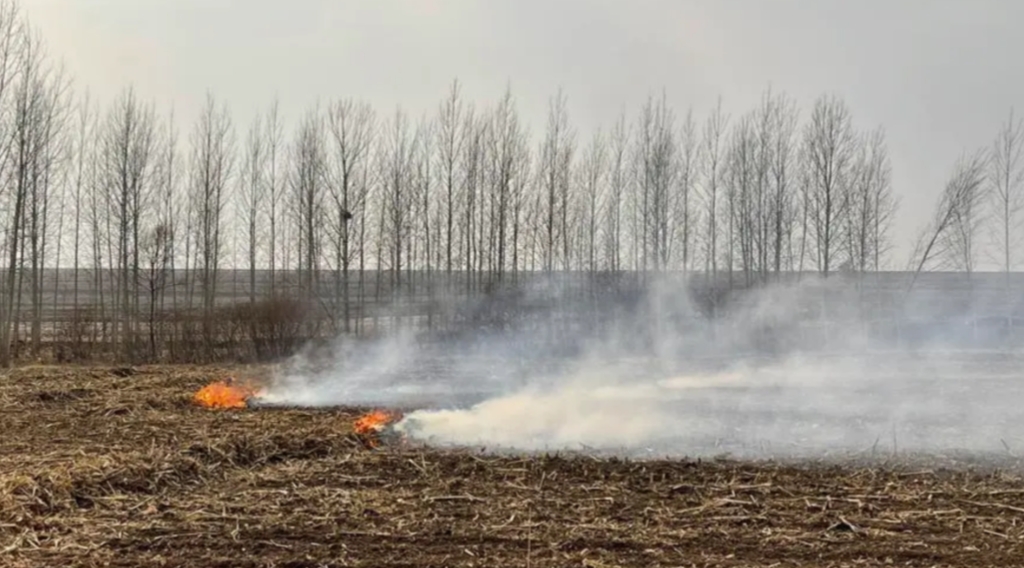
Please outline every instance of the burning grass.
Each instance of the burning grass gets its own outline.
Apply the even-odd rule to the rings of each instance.
[[[218,381],[208,384],[197,391],[193,398],[194,402],[201,406],[209,408],[246,408],[249,400],[259,395],[260,389],[252,385],[244,384],[239,384],[232,378],[222,381]]]
[[[1024,496],[1018,476],[946,468],[951,462],[941,459],[889,467],[687,461],[636,462],[581,456],[495,456],[473,451],[439,451],[391,443],[385,435],[398,415],[385,410],[244,408],[236,412],[210,412],[194,403],[194,395],[215,376],[256,376],[256,370],[153,367],[122,378],[102,369],[35,368],[17,371],[0,381],[0,563],[4,566],[483,566],[763,566],[938,565],[979,566],[1016,564],[1024,537]],[[364,436],[379,440],[376,449],[368,449]]]
[[[371,448],[378,447],[381,443],[381,435],[389,431],[389,427],[400,420],[402,416],[401,412],[381,409],[377,409],[360,416],[353,422],[353,432],[362,439],[367,446]],[[396,436],[389,436],[393,440],[400,441],[401,439]]]

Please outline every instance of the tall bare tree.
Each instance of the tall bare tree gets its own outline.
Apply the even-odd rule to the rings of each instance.
[[[49,261],[54,263],[54,272],[59,272],[63,192],[69,147],[66,127],[70,113],[70,83],[61,67],[54,67],[49,64],[42,40],[39,36],[29,32],[25,39],[20,79],[14,112],[14,135],[17,139],[19,179],[27,187],[28,195],[25,220],[27,257],[30,271],[31,339],[33,353],[39,354],[42,347],[42,326],[44,302],[44,272]],[[50,258],[50,236],[56,228],[56,258]],[[51,225],[55,216],[57,221],[56,226]]]
[[[642,108],[637,129],[633,155],[635,183],[638,201],[636,211],[641,212],[642,266],[645,271],[650,266],[656,271],[669,268],[672,255],[672,245],[678,224],[676,203],[679,196],[676,186],[679,174],[679,148],[675,130],[675,114],[668,105],[665,93],[657,101],[650,96]]]
[[[491,224],[495,244],[493,277],[502,280],[504,274],[509,268],[508,263],[514,257],[507,244],[514,224],[516,176],[521,172],[517,162],[521,155],[520,144],[523,137],[523,131],[510,89],[506,89],[505,93],[492,114],[488,130],[487,145],[490,197],[492,208]]]
[[[335,254],[336,286],[335,295],[341,300],[343,315],[343,328],[346,333],[351,332],[350,269],[352,264],[354,232],[352,226],[353,219],[362,228],[366,216],[367,194],[370,186],[364,181],[369,172],[375,122],[375,115],[370,105],[350,100],[337,101],[328,109],[328,126],[330,145],[330,155],[328,171],[332,210],[329,224],[332,228]]]
[[[728,127],[729,118],[723,112],[721,99],[719,99],[714,110],[706,120],[702,131],[700,168],[701,172],[701,198],[704,215],[704,237],[703,241],[705,270],[714,280],[717,276],[719,259],[719,210],[721,206],[721,194],[724,144],[723,138]]]
[[[603,216],[602,212],[607,168],[607,146],[604,133],[597,129],[583,154],[577,171],[579,192],[583,209],[583,222],[581,226],[584,233],[582,241],[584,250],[581,256],[584,260],[583,265],[591,274],[598,270],[598,257],[601,235],[599,231]]]
[[[152,220],[152,174],[154,163],[155,131],[155,112],[152,104],[144,105],[139,101],[133,89],[129,88],[120,95],[108,114],[105,132],[101,141],[101,190],[106,206],[105,223],[114,232],[108,232],[108,254],[117,277],[115,285],[122,343],[127,357],[136,357],[138,309],[141,245],[148,225]]]
[[[517,283],[524,258],[523,251],[526,240],[524,236],[524,226],[529,226],[528,209],[534,195],[534,184],[536,180],[533,174],[533,165],[527,129],[523,128],[518,130],[514,142],[513,155],[511,159],[512,225],[512,240],[511,244],[512,258],[513,282]]]
[[[251,124],[246,137],[239,180],[240,184],[238,195],[240,199],[239,207],[247,240],[246,244],[249,278],[249,300],[251,306],[255,305],[257,296],[257,276],[258,258],[263,225],[262,224],[267,185],[266,180],[266,139],[261,115],[257,115]]]
[[[219,106],[212,95],[208,94],[205,104],[192,130],[189,181],[189,202],[190,216],[194,219],[196,266],[198,272],[202,298],[204,336],[209,356],[215,339],[214,313],[217,294],[220,263],[224,252],[223,247],[224,208],[230,201],[229,191],[235,175],[235,136],[230,114],[226,106]]]
[[[983,205],[986,200],[987,189],[984,164],[988,160],[987,153],[982,150],[969,157],[967,163],[969,167],[969,172],[980,171],[978,175],[979,183],[961,183],[966,189],[960,193],[955,207],[950,208],[951,215],[948,230],[942,233],[941,237],[947,263],[955,270],[965,272],[969,278],[976,268],[977,256],[979,244],[977,239],[980,228],[983,224],[985,215]]]
[[[278,268],[280,260],[279,253],[282,247],[282,216],[285,210],[285,184],[282,180],[284,171],[283,162],[285,157],[283,149],[283,121],[280,115],[278,99],[274,99],[267,113],[265,125],[265,141],[263,145],[266,153],[265,190],[266,212],[269,229],[267,260],[270,283],[270,296],[277,295]]]
[[[295,228],[297,237],[298,271],[300,291],[303,295],[318,298],[318,287],[323,249],[324,232],[323,228],[325,203],[327,195],[326,180],[326,156],[324,120],[319,108],[311,108],[297,130],[291,150],[291,167],[289,179],[289,188],[293,197]]]
[[[792,249],[793,232],[795,228],[797,204],[794,187],[797,153],[796,136],[799,114],[795,102],[781,93],[771,100],[771,116],[773,132],[770,172],[772,187],[772,216],[771,221],[774,238],[774,269],[776,273],[782,271],[784,258],[789,258],[788,267],[792,270],[794,253]]]
[[[628,182],[627,153],[629,138],[629,133],[624,114],[622,114],[611,131],[609,152],[610,160],[608,175],[609,188],[604,210],[605,214],[604,227],[604,254],[607,268],[614,272],[622,269],[623,229],[623,211]]]
[[[437,127],[438,170],[441,180],[442,207],[441,212],[444,228],[443,246],[445,258],[445,270],[450,280],[454,264],[453,259],[456,252],[456,231],[458,223],[458,205],[461,195],[460,169],[465,154],[464,150],[467,139],[467,131],[464,125],[464,118],[467,111],[461,99],[461,86],[457,80],[452,83],[448,96],[439,108]]]
[[[20,10],[15,0],[0,0],[0,109],[4,110],[0,121],[0,178],[5,182],[2,196],[6,215],[5,240],[7,263],[2,289],[3,299],[0,305],[0,364],[7,365],[11,364],[13,342],[17,340],[20,305],[19,281],[22,258],[20,254],[23,245],[24,221],[28,189],[23,172],[21,154],[24,144],[15,136],[14,119],[12,115],[19,104],[24,104],[20,95],[25,92],[19,85],[24,79],[21,73],[24,59],[30,58],[26,44],[26,31]]]
[[[1024,121],[1016,117],[1012,108],[992,145],[989,179],[991,187],[990,195],[993,212],[997,221],[994,225],[994,238],[1000,267],[1008,277],[1018,260],[1018,251],[1022,236],[1020,214],[1024,206]]]
[[[484,186],[483,166],[485,151],[485,143],[484,136],[486,131],[483,119],[471,111],[467,113],[464,122],[467,138],[464,155],[465,186],[464,190],[465,200],[463,214],[464,257],[466,278],[466,293],[471,293],[474,286],[474,273],[483,255],[477,236],[479,232],[478,210],[483,210],[481,190]]]
[[[114,330],[109,321],[111,313],[107,308],[109,292],[107,288],[110,284],[112,272],[107,263],[113,264],[113,258],[109,255],[110,227],[106,195],[104,191],[105,175],[105,149],[103,148],[107,125],[97,105],[96,112],[95,138],[89,142],[94,146],[90,153],[86,176],[87,184],[87,209],[90,241],[92,273],[92,285],[96,295],[95,310],[99,324],[92,337],[94,342],[109,342],[112,346]],[[109,256],[104,256],[105,250]]]
[[[843,240],[844,217],[848,214],[850,201],[848,189],[856,150],[856,138],[849,109],[841,99],[832,95],[823,95],[816,100],[808,123],[805,128],[803,146],[810,176],[809,201],[806,205],[810,213],[818,269],[825,277],[839,264],[836,257],[840,253]]]
[[[382,241],[386,242],[393,291],[397,291],[402,284],[406,247],[411,230],[414,194],[411,188],[412,167],[417,141],[410,129],[407,115],[399,108],[384,129],[378,161],[383,189],[381,204],[382,218]]]
[[[569,261],[565,244],[567,237],[568,204],[571,182],[570,175],[575,145],[575,133],[569,122],[566,97],[563,91],[559,90],[555,97],[549,101],[547,132],[539,154],[539,172],[542,190],[545,196],[543,207],[545,233],[544,248],[544,269],[548,272],[552,272],[560,259],[563,265]]]
[[[410,261],[410,269],[422,270],[424,275],[423,279],[427,292],[427,324],[429,329],[433,329],[435,291],[433,280],[434,260],[432,256],[436,251],[436,240],[431,230],[436,228],[436,213],[432,204],[434,193],[434,182],[432,170],[433,160],[434,124],[425,118],[421,118],[417,127],[415,139],[417,142],[412,159],[410,186],[413,193],[412,207],[417,220],[411,229],[408,241],[411,250],[407,256]],[[413,276],[409,280],[409,297],[418,298],[416,272],[411,271]]]
[[[151,247],[148,251],[150,261],[157,261],[156,265],[150,264],[150,281],[151,300],[159,303],[158,307],[150,306],[151,326],[156,325],[155,314],[166,309],[167,291],[171,291],[171,309],[177,312],[178,304],[176,262],[179,245],[178,240],[182,223],[180,219],[186,197],[181,190],[183,165],[179,145],[179,132],[175,121],[176,114],[173,107],[168,115],[159,147],[159,156],[156,166],[156,206],[158,210],[156,224],[150,233],[148,243]],[[155,338],[151,333],[151,349],[155,347],[153,343]]]
[[[681,267],[684,274],[691,268],[693,253],[693,243],[698,217],[694,198],[699,156],[699,142],[692,110],[690,108],[683,122],[679,137],[678,190],[679,194],[677,202],[679,222],[680,254]]]
[[[171,260],[173,252],[173,242],[170,226],[159,221],[151,228],[141,244],[143,255],[148,311],[148,342],[151,360],[158,360],[161,355],[160,344],[158,338],[158,318],[160,298],[169,284]]]
[[[911,289],[921,272],[930,267],[963,267],[965,256],[973,253],[971,235],[965,235],[964,231],[972,229],[971,216],[982,201],[985,181],[986,155],[979,151],[972,154],[964,154],[956,163],[937,204],[933,218],[917,239],[911,258],[911,269],[915,272],[910,284]]]
[[[96,132],[96,120],[97,114],[90,94],[87,90],[80,98],[76,106],[76,117],[72,171],[72,264],[73,279],[71,301],[76,310],[80,303],[80,274],[82,263],[83,214],[88,210],[86,200],[89,182],[88,175],[94,149],[93,143]]]
[[[850,189],[850,213],[847,217],[846,238],[849,244],[849,257],[852,269],[859,272],[878,270],[883,256],[888,251],[887,234],[893,219],[895,203],[891,190],[891,173],[884,132],[878,128],[861,141],[851,172]]]
[[[739,263],[738,267],[742,270],[746,284],[750,285],[758,268],[756,251],[757,237],[760,231],[762,210],[757,206],[757,137],[755,115],[751,113],[742,117],[734,126],[730,134],[729,144],[725,158],[725,169],[723,179],[725,183],[727,207],[727,265],[731,284],[733,271],[737,268],[737,250]]]
[[[774,113],[775,99],[770,88],[762,95],[761,103],[751,116],[753,134],[753,163],[752,168],[753,180],[748,203],[754,212],[750,217],[753,224],[751,231],[751,258],[754,270],[761,281],[766,280],[772,263],[770,259],[773,255],[772,246],[775,240],[771,237],[774,214],[774,203],[771,190],[771,167],[774,160],[774,148],[775,128]]]

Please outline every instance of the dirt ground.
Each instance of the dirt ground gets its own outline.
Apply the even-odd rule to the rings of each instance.
[[[941,467],[942,461],[887,467],[687,461],[634,462],[581,456],[494,456],[475,451],[441,451],[392,444],[369,450],[351,432],[353,419],[364,409],[295,410],[277,409],[208,410],[192,405],[191,396],[199,387],[234,371],[223,368],[152,367],[135,369],[38,367],[15,370],[0,379],[0,567],[105,566],[392,566],[591,566],[1009,566],[1024,558],[1024,483],[1009,473]]]

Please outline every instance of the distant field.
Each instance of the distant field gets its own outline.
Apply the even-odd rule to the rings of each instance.
[[[772,276],[773,290],[803,284],[799,291],[768,300],[764,307],[750,307],[764,296],[745,293],[743,274],[736,272],[731,287],[726,273],[712,283],[697,273],[684,282],[681,274],[669,274],[668,305],[656,308],[658,313],[680,329],[697,329],[713,314],[722,333],[743,336],[752,349],[785,350],[794,346],[812,349],[831,346],[834,338],[853,332],[891,346],[912,347],[936,341],[963,347],[1024,346],[1024,273],[1002,274],[922,273],[908,295],[911,273],[833,274],[823,286],[814,274]],[[343,304],[343,284],[332,271],[320,273],[316,293],[299,292],[295,272],[277,272],[272,282],[268,271],[259,271],[256,280],[256,299],[266,299],[273,293],[302,301],[307,309],[299,317],[314,324],[301,330],[272,327],[294,312],[264,312],[277,345],[274,352],[289,351],[313,338],[328,339],[342,333],[372,335],[401,327],[419,327],[443,335],[502,329],[519,325],[534,329],[556,328],[559,337],[602,333],[608,325],[641,312],[643,295],[650,290],[640,273],[530,273],[508,274],[498,283],[481,274],[404,272],[399,285],[393,288],[391,273],[352,272],[347,283],[348,311]],[[244,322],[251,296],[249,273],[245,270],[220,271],[215,304],[222,307],[239,306],[227,319],[218,312],[215,322],[222,326],[210,340],[199,336],[195,320],[183,327],[179,319],[189,305],[185,274],[179,270],[162,297],[157,315],[156,348],[142,346],[144,353],[160,352],[160,357],[145,356],[154,361],[212,361],[249,356],[255,352],[250,326]],[[57,340],[51,350],[55,360],[86,360],[90,354],[120,352],[99,329],[110,332],[116,302],[109,285],[114,275],[107,272],[102,296],[91,271],[80,271],[76,282],[73,270],[44,272],[41,323],[43,341]],[[136,325],[143,342],[149,342],[149,296],[143,284]],[[22,298],[19,340],[29,337],[32,305],[27,288]],[[216,341],[219,351],[200,360],[182,357]],[[729,314],[749,309],[739,322],[729,320]],[[198,317],[199,298],[193,297],[191,317]]]
[[[1008,279],[1003,273],[975,273],[969,277],[963,273],[921,273],[914,285],[915,293],[908,297],[903,294],[912,279],[912,274],[902,272],[856,274],[836,273],[829,278],[839,286],[857,284],[868,301],[886,305],[909,299],[925,301],[940,295],[944,304],[936,307],[936,313],[959,307],[972,306],[982,313],[1024,316],[1024,273],[1012,273]],[[436,271],[429,277],[422,271],[404,271],[402,288],[392,289],[389,273],[351,271],[347,285],[351,302],[376,303],[379,295],[383,304],[406,299],[424,299],[430,295],[451,297],[456,300],[468,294],[480,294],[486,286],[486,276],[474,275],[472,291],[467,290],[467,274],[455,272],[451,276]],[[70,310],[112,302],[110,281],[116,277],[111,272],[105,273],[105,297],[101,297],[93,271],[82,269],[76,276],[71,269],[45,269],[43,276],[43,306],[46,320],[63,315]],[[616,287],[632,289],[641,278],[637,273],[582,273],[566,274],[554,273],[553,281],[582,291],[594,286],[606,292]],[[217,280],[217,303],[223,305],[247,301],[250,297],[250,273],[246,270],[221,270]],[[285,295],[297,292],[295,271],[277,271],[272,281],[269,271],[257,271],[255,291],[257,297],[266,297],[272,290]],[[336,305],[344,285],[336,282],[334,271],[324,271],[319,277],[319,294],[312,299],[329,306]],[[164,303],[184,305],[187,297],[185,272],[178,270],[168,282]],[[505,274],[502,286],[529,287],[544,281],[543,273]],[[786,274],[771,279],[784,285],[814,280],[816,273]],[[741,273],[735,273],[731,286],[738,290],[746,287]],[[21,301],[23,309],[28,309],[31,299],[26,280]],[[729,277],[723,273],[719,275],[717,287],[729,287]],[[838,292],[823,290],[817,293],[825,301]],[[143,303],[148,299],[147,283],[140,285]],[[702,275],[691,273],[691,281],[698,283],[704,282]]]

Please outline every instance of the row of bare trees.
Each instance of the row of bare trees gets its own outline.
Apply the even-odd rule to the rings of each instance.
[[[788,270],[877,270],[887,265],[888,233],[895,205],[883,132],[857,132],[845,103],[828,95],[817,100],[805,125],[792,99],[767,91],[759,108],[733,119],[718,107],[700,128],[691,111],[680,121],[663,97],[649,99],[632,123],[622,116],[609,135],[600,130],[582,144],[570,122],[564,94],[552,99],[546,134],[534,148],[508,91],[493,108],[479,110],[462,99],[457,81],[435,116],[414,121],[401,110],[380,118],[368,104],[345,99],[308,111],[287,139],[276,104],[252,121],[239,144],[229,113],[211,97],[191,134],[183,161],[172,122],[164,123],[128,89],[105,113],[84,105],[79,108],[83,145],[74,155],[85,190],[75,193],[69,211],[86,211],[93,223],[81,226],[73,238],[100,245],[91,260],[75,255],[75,262],[118,269],[119,291],[135,281],[154,255],[196,272],[193,285],[203,307],[214,305],[218,269],[225,260],[244,263],[252,295],[260,272],[268,271],[272,289],[282,272],[295,273],[302,291],[312,291],[328,277],[343,282],[352,270],[381,269],[397,285],[413,271],[471,274],[473,279],[500,280],[524,271],[686,271],[735,272],[750,281]]]
[[[46,294],[44,288],[43,269],[62,253],[60,240],[51,237],[61,234],[68,211],[60,197],[66,184],[67,162],[72,153],[65,129],[72,95],[68,78],[63,69],[50,61],[39,36],[29,28],[13,2],[0,2],[0,205],[3,227],[2,251],[5,265],[0,282],[0,362],[9,361],[19,321],[19,313],[24,310],[29,319],[28,334],[33,342],[39,343],[43,336],[42,313]]]
[[[22,17],[14,0],[0,0],[0,223],[4,269],[0,278],[0,364],[12,360],[12,348],[26,341],[38,349],[48,334],[57,340],[66,327],[125,358],[167,357],[171,344],[212,359],[222,341],[283,332],[259,318],[258,313],[292,313],[304,306],[327,315],[291,331],[306,336],[364,331],[375,322],[369,304],[400,306],[434,324],[442,301],[451,302],[534,274],[680,271],[725,281],[731,286],[752,286],[790,272],[880,271],[892,265],[890,229],[898,206],[883,129],[858,127],[842,98],[823,94],[804,111],[786,94],[767,89],[754,109],[732,116],[718,103],[705,118],[674,109],[664,94],[649,97],[636,112],[584,136],[573,126],[567,97],[560,91],[551,98],[544,131],[534,134],[521,117],[511,90],[482,107],[464,99],[457,80],[435,110],[416,119],[400,109],[379,115],[369,103],[343,98],[310,108],[288,129],[275,101],[246,124],[238,124],[225,104],[210,94],[197,120],[181,136],[174,113],[162,115],[130,87],[106,104],[75,88]],[[914,257],[918,271],[941,259],[950,267],[971,271],[981,246],[974,236],[987,218],[1007,272],[1014,266],[1022,197],[1021,122],[1012,116],[992,149],[960,162]]]

